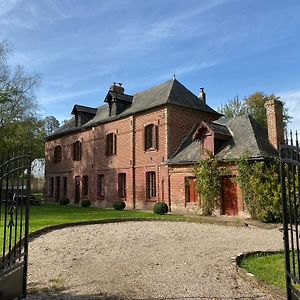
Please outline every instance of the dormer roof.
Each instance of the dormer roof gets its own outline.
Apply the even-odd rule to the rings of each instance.
[[[257,160],[266,159],[274,157],[278,157],[278,152],[270,143],[268,139],[267,130],[260,126],[250,114],[245,116],[241,116],[227,120],[223,120],[216,122],[211,122],[209,128],[215,132],[221,132],[226,134],[230,133],[231,137],[227,140],[225,140],[215,155],[215,158],[221,160],[235,160],[241,158],[242,156],[246,156],[250,159]],[[200,126],[198,126],[188,135],[181,145],[179,149],[168,162],[170,164],[186,164],[197,163],[200,158],[200,139],[195,138],[195,135]],[[207,126],[209,122],[204,122]]]

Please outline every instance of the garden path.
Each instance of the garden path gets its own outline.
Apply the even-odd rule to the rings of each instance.
[[[245,227],[224,226],[212,224],[197,224],[193,223],[153,221],[151,222],[128,222],[92,225],[71,227],[51,232],[37,238],[30,242],[29,276],[29,290],[36,293],[31,295],[27,299],[168,299],[172,300],[187,299],[241,299],[245,300],[256,299],[265,300],[271,298],[237,276],[230,258],[246,251],[273,250],[282,249],[282,233],[277,229],[263,229],[251,226]]]

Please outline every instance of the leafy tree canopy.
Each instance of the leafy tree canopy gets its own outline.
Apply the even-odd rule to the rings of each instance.
[[[23,66],[16,65],[14,68],[8,65],[8,57],[13,54],[12,46],[7,42],[0,42],[0,154],[7,154],[19,151],[31,151],[33,158],[44,157],[44,139],[46,135],[52,133],[59,125],[58,121],[53,116],[42,119],[39,115],[39,107],[35,95],[35,89],[40,85],[40,76],[37,74],[29,74],[25,72]]]
[[[230,100],[225,104],[221,106],[218,110],[221,113],[227,118],[231,118],[248,114],[251,114],[261,126],[267,128],[266,110],[264,106],[267,101],[272,99],[279,100],[283,102],[283,116],[285,128],[292,118],[289,114],[285,102],[280,99],[281,98],[273,94],[267,95],[262,92],[256,92],[249,96],[244,98],[244,100],[240,100],[238,96],[237,96]]]

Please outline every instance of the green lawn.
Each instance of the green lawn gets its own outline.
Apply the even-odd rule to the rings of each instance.
[[[136,219],[149,220],[159,220],[178,221],[202,223],[213,223],[225,225],[241,226],[245,226],[243,220],[235,219],[223,219],[219,217],[209,217],[193,215],[188,216],[175,214],[157,215],[150,211],[129,210],[119,211],[112,209],[105,209],[93,207],[84,208],[80,206],[70,205],[65,206],[56,204],[43,204],[39,206],[30,206],[30,233],[32,233],[47,227],[80,222],[91,222],[117,220],[124,220],[128,219],[132,220]],[[2,210],[0,218],[1,219],[0,234],[0,258],[2,253],[3,239],[3,227],[4,211]],[[17,227],[16,241],[18,241],[20,236],[20,227]],[[7,233],[6,251],[8,246],[8,230]],[[24,225],[22,228],[22,238],[24,235]],[[20,208],[18,211],[18,219],[20,219]],[[14,243],[14,231],[13,232],[12,236],[13,238],[12,243]],[[23,211],[23,217],[25,212]]]
[[[255,275],[256,278],[268,284],[270,284],[280,288],[281,289],[285,290],[286,286],[285,281],[285,260],[284,253],[277,253],[273,254],[263,255],[259,254],[251,255],[242,260],[240,266],[249,272]]]
[[[63,224],[67,223],[71,223],[93,221],[107,220],[120,219],[156,219],[180,221],[187,221],[188,217],[183,216],[179,215],[173,215],[169,214],[165,215],[156,215],[151,212],[137,211],[138,210],[133,211],[127,210],[122,211],[118,211],[113,209],[104,209],[93,207],[83,208],[79,206],[67,205],[69,206],[64,206],[53,204],[44,204],[40,206],[31,206],[30,211],[30,233],[44,228],[50,226]]]

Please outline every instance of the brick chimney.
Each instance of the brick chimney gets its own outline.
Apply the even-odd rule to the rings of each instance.
[[[283,104],[282,102],[278,100],[272,99],[273,100],[268,100],[265,104],[267,120],[268,133],[268,137],[271,144],[277,149],[279,149],[280,143],[281,145],[284,141],[284,134],[283,113]]]
[[[124,94],[124,90],[125,90],[122,83],[115,84],[117,83],[115,81],[110,88],[110,91],[115,92],[120,94]]]
[[[200,91],[199,98],[202,102],[206,103],[206,95],[204,91],[204,88],[200,88]]]

